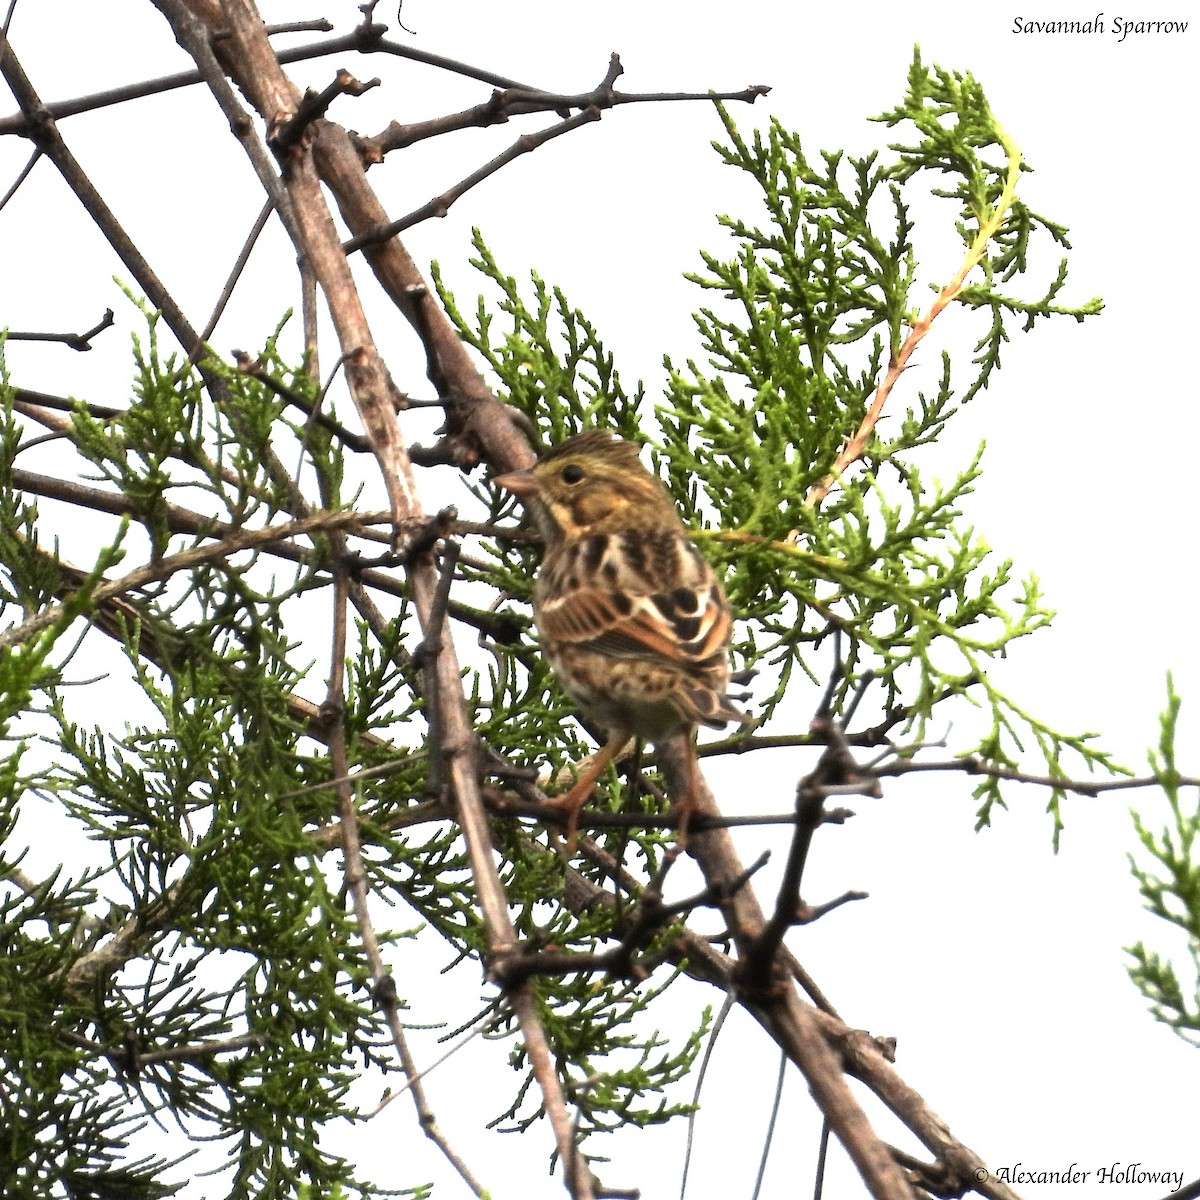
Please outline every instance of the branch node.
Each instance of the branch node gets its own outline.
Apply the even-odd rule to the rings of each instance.
[[[862,900],[869,898],[869,893],[855,890],[850,890],[840,896],[821,905],[809,905],[798,899],[792,921],[792,925],[803,925],[812,923],[833,910],[853,901]]]
[[[448,537],[458,516],[457,508],[449,506],[431,517],[423,517],[397,522],[393,539],[393,555],[400,564],[410,565],[423,555],[430,553],[437,542]],[[457,560],[457,547],[453,556]]]
[[[359,96],[379,85],[380,81],[377,77],[363,83],[347,70],[339,68],[333,81],[319,93],[311,89],[307,90],[297,110],[292,116],[276,121],[268,136],[268,143],[277,155],[282,156],[299,144],[311,123],[323,118],[333,100],[342,95]]]
[[[396,1005],[399,999],[397,986],[393,975],[389,972],[376,980],[372,988],[372,997],[377,1006],[384,1009],[390,1008]]]
[[[89,330],[79,333],[53,333],[10,331],[6,334],[8,341],[32,341],[61,343],[78,352],[87,352],[92,349],[91,340],[103,331],[115,325],[113,309],[109,308],[98,322]]]

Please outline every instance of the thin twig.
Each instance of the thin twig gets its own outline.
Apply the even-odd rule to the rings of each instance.
[[[679,1198],[685,1200],[694,1143],[695,1126],[703,1084],[706,1078],[718,1037],[723,1028],[734,1003],[733,994],[726,994],[707,1040],[696,1079],[691,1106],[691,1110],[688,1114],[685,1156],[681,1176]]]
[[[374,1117],[393,1101],[430,1075],[435,1070],[451,1059],[475,1039],[487,1033],[504,1021],[509,1014],[502,998],[490,1007],[489,1015],[477,1022],[461,1037],[449,1046],[445,1051],[426,1066],[414,1072],[401,1086],[390,1091],[375,1108],[363,1114],[365,1120]]]
[[[857,890],[848,890],[841,895],[819,905],[798,904],[791,924],[798,925],[811,924],[822,917],[848,903],[869,899],[869,893]]]
[[[344,529],[363,519],[354,512],[318,512],[303,519],[251,530],[240,530],[219,541],[158,559],[115,580],[99,582],[88,597],[90,605],[95,606],[111,598],[122,596],[168,578],[177,573],[215,562],[232,555],[261,548],[277,542],[307,535],[314,532]],[[69,608],[65,603],[50,606],[18,625],[0,634],[0,650],[23,644],[68,616]]]
[[[79,406],[90,415],[99,420],[112,419],[121,416],[125,409],[57,396],[25,388],[14,388],[11,393],[15,402],[49,409],[61,412],[72,412]]]
[[[817,1165],[814,1174],[814,1200],[822,1200],[824,1185],[830,1129],[828,1119],[823,1119],[819,1144]]]
[[[751,1200],[758,1200],[765,1175],[770,1150],[773,1143],[774,1133],[781,1105],[787,1064],[787,1055],[780,1053],[775,1088],[772,1100],[768,1124],[764,1135],[763,1144],[753,1189],[751,1195]]]
[[[9,341],[42,342],[61,343],[78,352],[87,352],[92,349],[91,340],[100,333],[114,325],[114,312],[110,307],[98,322],[90,329],[81,333],[30,332],[9,330],[6,336]],[[4,202],[0,202],[1,209]]]
[[[626,93],[611,91],[601,98],[604,107],[614,107],[627,104],[710,101],[715,102],[733,101],[751,103],[771,92],[770,85],[752,85],[746,88],[730,92],[682,92]],[[504,95],[504,100],[514,108],[524,105],[536,106],[539,110],[580,108],[596,104],[597,93],[561,94],[517,89],[513,89]]]
[[[333,23],[326,18],[267,24],[264,30],[269,38],[283,34],[301,32],[331,32],[334,28]]]
[[[260,1048],[267,1043],[263,1034],[249,1034],[155,1050],[143,1051],[127,1045],[107,1045],[66,1030],[58,1030],[58,1036],[66,1043],[106,1057],[124,1072],[135,1075],[141,1067],[167,1062],[190,1061],[251,1048]]]
[[[269,198],[264,204],[258,215],[250,232],[245,240],[237,258],[211,314],[189,355],[188,361],[192,363],[197,361],[211,337],[232,296],[233,291],[247,265],[253,249],[264,229],[275,206]]]
[[[667,812],[605,811],[588,807],[582,811],[577,823],[580,830],[628,830],[639,831],[677,829],[678,816]],[[565,829],[567,818],[560,806],[554,805],[540,790],[535,797],[505,792],[489,796],[489,808],[496,813],[512,817],[534,819],[546,825]],[[689,830],[700,832],[741,828],[794,826],[805,819],[795,811],[736,815],[720,814],[698,814],[689,823]],[[854,813],[846,809],[824,810],[819,820],[823,824],[841,824]],[[861,785],[853,785],[841,793],[830,787],[824,794],[863,794]]]
[[[369,768],[361,768],[344,776],[338,776],[279,794],[277,799],[281,801],[289,800],[344,786],[356,788],[366,781],[382,778],[408,768],[422,760],[418,753],[399,756],[388,761]]]
[[[444,217],[452,205],[468,191],[513,161],[550,141],[583,125],[599,120],[602,115],[600,108],[590,108],[535,134],[522,135],[504,152],[494,158],[451,188],[431,199],[405,216],[375,231],[358,235],[344,243],[344,250],[348,254],[385,242],[411,227],[427,219]]]
[[[1106,792],[1132,790],[1161,786],[1162,780],[1157,776],[1128,777],[1112,780],[1082,780],[1053,775],[1031,773],[993,763],[989,763],[973,755],[949,760],[923,761],[904,759],[874,768],[874,774],[880,777],[898,777],[919,772],[956,772],[1024,783],[1089,797],[1095,797]],[[1178,786],[1200,788],[1200,775],[1180,775],[1171,777]]]
[[[32,170],[42,153],[40,148],[35,146],[27,162],[13,183],[0,200],[0,212],[17,192]]]

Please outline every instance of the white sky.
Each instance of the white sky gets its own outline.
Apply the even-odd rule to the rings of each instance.
[[[1021,191],[1032,208],[1070,226],[1073,249],[1066,303],[1104,296],[1101,318],[1044,324],[1006,346],[1003,369],[922,465],[948,478],[986,438],[985,474],[966,512],[997,554],[1038,575],[1058,617],[1053,629],[1015,648],[997,674],[1012,696],[1066,730],[1097,729],[1118,760],[1142,773],[1171,668],[1184,697],[1180,766],[1200,773],[1194,456],[1198,429],[1195,360],[1197,33],[1114,36],[1115,20],[1186,17],[1185,6],[1136,4],[1105,14],[1102,35],[1014,34],[1014,19],[1090,19],[1095,5],[973,7],[957,4],[610,3],[599,5],[406,1],[404,16],[417,45],[548,88],[583,92],[602,78],[610,50],[621,52],[624,90],[727,89],[767,82],[772,95],[734,113],[744,129],[775,114],[813,149],[882,147],[887,131],[864,120],[899,100],[915,41],[928,61],[973,72],[1033,167]],[[919,779],[858,803],[855,821],[817,836],[803,892],[814,903],[858,887],[872,896],[792,935],[789,942],[849,1022],[899,1039],[898,1070],[993,1168],[1091,1170],[1086,1184],[1018,1188],[1038,1200],[1162,1197],[1171,1187],[1101,1185],[1095,1170],[1117,1163],[1200,1176],[1197,1053],[1151,1019],[1126,975],[1122,947],[1142,938],[1164,950],[1176,945],[1141,910],[1125,856],[1135,847],[1126,796],[1067,800],[1061,853],[1053,855],[1042,793],[1014,790],[992,829],[976,835],[967,781]],[[661,357],[699,355],[688,313],[701,301],[681,273],[699,266],[698,248],[721,248],[712,214],[737,209],[744,187],[707,147],[720,131],[712,110],[700,104],[628,107],[519,161],[406,239],[420,264],[437,257],[468,308],[477,286],[464,264],[470,225],[478,223],[507,271],[539,270],[598,324],[626,380],[661,394]],[[195,90],[63,122],[62,131],[197,326],[203,323],[260,202],[256,182],[204,92]],[[128,333],[138,322],[110,279],[123,271],[90,230],[46,162],[3,214],[0,326],[85,329],[110,305],[119,321],[90,354],[11,344],[8,359],[16,384],[119,404],[128,389]],[[150,3],[21,0],[10,36],[43,99],[63,98],[188,66]],[[733,1021],[715,1055],[689,1196],[749,1196],[777,1058],[749,1022]],[[541,1174],[552,1144],[548,1129],[530,1131],[525,1142],[477,1132],[496,1109],[480,1077],[504,1052],[492,1046],[429,1084],[444,1129],[497,1197],[557,1197],[562,1184]],[[292,67],[296,80],[322,87],[337,65],[386,83],[331,115],[366,133],[485,99],[488,90],[401,62],[344,57]],[[370,176],[393,213],[403,214],[507,145],[525,127],[516,122],[399,153]],[[340,1146],[386,1186],[446,1175],[399,1102]],[[604,1180],[655,1197],[677,1194],[684,1127],[679,1125],[613,1140]],[[819,1129],[801,1079],[791,1076],[764,1194],[807,1195]],[[749,789],[744,759],[712,769],[713,787],[734,812],[784,806],[811,757],[784,750],[758,757]],[[289,301],[260,264],[261,284],[245,289],[212,339],[221,351],[259,346]],[[415,343],[401,319],[384,316],[376,326],[400,387],[424,394]],[[832,1152],[827,1198],[841,1200],[863,1193],[841,1150]],[[921,255],[923,276],[942,282],[958,264],[950,242]],[[26,144],[0,139],[0,191],[24,162]],[[263,4],[271,21],[320,15],[321,5]],[[680,992],[671,1018],[683,1022],[716,996]],[[906,402],[936,376],[936,354],[924,349]],[[345,31],[357,15],[353,3],[326,0],[324,11]],[[1156,827],[1167,806],[1150,791],[1132,800]],[[748,861],[779,835],[743,835]],[[276,237],[271,259],[288,271],[289,254]],[[191,1196],[222,1194],[199,1180]],[[448,1178],[439,1195],[466,1194]]]

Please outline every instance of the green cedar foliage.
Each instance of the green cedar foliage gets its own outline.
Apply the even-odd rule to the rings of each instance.
[[[146,313],[150,338],[135,347],[134,403],[115,419],[75,409],[71,435],[91,474],[126,496],[129,514],[90,564],[66,565],[12,476],[24,429],[7,398],[0,427],[0,554],[5,622],[63,604],[54,624],[0,654],[6,756],[0,762],[0,1151],[6,1195],[43,1195],[69,1179],[77,1194],[160,1195],[192,1171],[139,1151],[148,1122],[165,1119],[233,1156],[222,1184],[231,1198],[374,1193],[368,1180],[320,1145],[323,1126],[360,1113],[362,1075],[399,1082],[340,875],[328,752],[294,702],[323,698],[329,619],[328,542],[319,534],[298,561],[245,550],[160,580],[101,617],[88,598],[123,555],[153,562],[206,539],[178,529],[183,507],[240,531],[290,515],[292,488],[329,510],[353,504],[342,441],[283,398],[319,399],[308,373],[282,363],[272,338],[258,359],[275,386],[209,358],[200,369],[160,351],[155,314]],[[465,314],[437,277],[441,299],[507,401],[528,416],[544,444],[596,425],[653,445],[653,457],[701,543],[730,579],[740,664],[760,670],[752,707],[760,727],[792,737],[788,689],[819,695],[834,644],[845,666],[834,696],[835,716],[865,686],[897,734],[920,743],[940,706],[962,696],[986,714],[983,736],[955,750],[1004,767],[1032,741],[1050,773],[1112,765],[1085,735],[1061,733],[989,681],[989,663],[1050,620],[1033,578],[1020,583],[962,520],[961,506],[980,470],[977,455],[948,486],[923,479],[916,455],[990,379],[1012,330],[1061,313],[1082,319],[1100,305],[1061,306],[1066,260],[1035,300],[1015,295],[1035,239],[1067,247],[1064,228],[1027,210],[1014,190],[1023,164],[972,78],[927,68],[916,59],[903,103],[880,119],[909,140],[861,157],[809,153],[778,124],[747,141],[728,118],[720,155],[758,189],[761,217],[720,219],[736,248],[728,258],[706,254],[695,280],[709,302],[696,317],[704,361],[667,359],[667,392],[658,406],[624,384],[596,328],[537,274],[527,290],[503,272],[478,234],[473,261],[499,295]],[[364,619],[353,627],[344,718],[371,892],[397,924],[377,931],[414,1022],[447,1019],[404,966],[418,927],[444,938],[443,962],[479,958],[485,943],[460,838],[432,799],[416,627],[399,573],[375,594],[385,625]],[[557,773],[589,750],[533,641],[527,606],[538,551],[526,540],[491,535],[466,546],[449,610],[461,646],[483,643],[467,664],[467,697],[480,738],[516,767]],[[658,1123],[689,1109],[676,1084],[693,1066],[707,1023],[667,1038],[655,1028],[654,1000],[678,975],[660,966],[644,984],[583,973],[535,980],[550,1041],[573,1090],[582,1138],[627,1123]],[[860,424],[929,299],[914,294],[921,249],[910,199],[928,183],[978,268],[941,320],[983,315],[971,363],[944,361],[935,391],[915,396],[821,499],[806,504]],[[492,827],[519,937],[571,951],[603,947],[636,900],[626,895],[581,909],[566,902],[561,862],[525,824],[498,817]],[[91,866],[28,878],[19,849],[47,807],[92,841]],[[520,1082],[497,1121],[520,1130],[540,1116],[522,1047],[512,1040]],[[655,831],[602,838],[632,870],[655,867],[665,835]],[[466,1029],[483,1011],[474,964],[465,1002],[449,1019]],[[514,510],[490,488],[459,479],[499,521]],[[980,822],[1002,798],[998,781],[978,784]],[[107,679],[82,666],[82,647],[101,655]],[[504,1011],[489,1036],[513,1040]],[[613,774],[608,803],[629,804]],[[206,1043],[225,1048],[185,1055],[169,1052]]]
[[[1200,801],[1191,810],[1185,805],[1181,775],[1177,765],[1175,747],[1180,700],[1168,678],[1168,706],[1161,718],[1158,751],[1150,753],[1150,765],[1170,805],[1172,824],[1156,836],[1137,812],[1133,813],[1138,838],[1157,870],[1144,867],[1131,855],[1131,867],[1147,910],[1175,929],[1191,977],[1182,981],[1170,958],[1166,958],[1140,941],[1128,950],[1133,960],[1129,967],[1130,976],[1148,1002],[1155,1017],[1171,1027],[1192,1045],[1200,1045],[1200,864],[1196,849],[1200,833]],[[1191,995],[1185,995],[1185,983]]]
[[[695,318],[707,363],[666,361],[668,385],[665,401],[650,411],[640,390],[628,394],[592,323],[536,274],[528,298],[501,269],[477,232],[473,263],[500,294],[491,306],[482,296],[470,320],[443,286],[440,295],[462,333],[501,382],[507,400],[527,414],[546,445],[595,424],[656,446],[655,460],[702,545],[722,569],[741,626],[734,652],[770,683],[755,689],[755,714],[765,723],[799,676],[818,682],[826,674],[816,649],[836,630],[846,669],[836,697],[841,704],[870,678],[882,689],[881,708],[917,744],[926,737],[936,704],[964,695],[988,715],[980,738],[955,750],[1011,768],[1028,741],[1035,745],[1050,776],[1113,765],[1087,734],[1065,734],[1002,692],[988,676],[988,663],[1051,620],[1034,576],[1015,581],[1012,562],[998,559],[962,519],[961,504],[979,475],[981,449],[948,486],[923,479],[914,452],[940,436],[957,409],[988,385],[1013,324],[1029,330],[1040,316],[1069,315],[1080,320],[1101,310],[1099,299],[1068,308],[1054,302],[1068,276],[1065,257],[1039,300],[1013,298],[998,288],[1025,273],[1032,238],[1069,248],[1064,227],[1031,212],[1014,192],[1023,163],[973,78],[924,66],[917,54],[903,103],[877,120],[916,132],[910,141],[858,158],[823,152],[815,162],[778,122],[747,141],[722,109],[729,142],[715,146],[727,164],[749,175],[760,194],[764,223],[722,217],[737,251],[725,260],[709,253],[693,281],[724,303],[703,308]],[[963,383],[954,383],[947,353],[935,394],[920,394],[886,436],[875,430],[861,459],[822,503],[805,502],[854,433],[928,300],[915,289],[917,259],[908,191],[931,176],[966,248],[978,247],[979,281],[961,291],[957,306],[987,315]],[[527,595],[531,565],[528,553],[499,552],[503,586]],[[988,775],[977,786],[978,822],[985,825],[1002,797],[999,779]],[[1049,803],[1058,836],[1060,792]]]

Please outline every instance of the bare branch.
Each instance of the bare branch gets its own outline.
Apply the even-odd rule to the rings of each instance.
[[[148,1051],[124,1044],[109,1046],[62,1029],[58,1035],[67,1043],[104,1056],[112,1061],[123,1072],[135,1077],[140,1068],[167,1062],[185,1061],[208,1058],[214,1055],[261,1047],[265,1040],[261,1034],[250,1034]]]
[[[26,332],[9,330],[6,336],[9,341],[44,342],[52,342],[61,343],[78,352],[87,352],[92,349],[91,340],[100,333],[114,325],[114,311],[109,307],[101,319],[90,329],[81,333]]]
[[[498,88],[487,101],[462,111],[411,124],[392,122],[380,134],[358,139],[361,150],[368,163],[380,162],[391,151],[404,148],[422,140],[467,128],[483,128],[507,122],[514,116],[546,112],[557,112],[565,118],[572,110],[609,109],[623,104],[674,101],[742,101],[753,103],[756,98],[769,92],[770,87],[756,86],[739,92],[673,93],[619,93],[611,86],[620,72],[619,56],[613,55],[604,81],[590,92],[574,94],[550,93],[522,87]]]
[[[41,149],[35,146],[29,158],[13,183],[0,200],[0,211],[4,208],[16,193],[30,174],[42,153]]]
[[[802,1002],[783,975],[776,973],[769,990],[746,994],[744,1004],[802,1071],[815,1098],[876,1200],[912,1200],[906,1180],[880,1141],[846,1083],[841,1067],[816,1023],[817,1011]],[[711,829],[691,836],[688,847],[710,883],[730,883],[744,871],[727,830]],[[729,896],[722,908],[741,958],[751,958],[767,921],[751,888],[742,888]],[[658,753],[670,786],[680,794],[691,773],[683,749],[668,742]],[[698,813],[712,815],[717,805],[702,777],[696,778]]]
[[[586,124],[599,120],[602,115],[600,108],[590,108],[536,134],[521,135],[509,149],[496,157],[451,188],[430,200],[416,210],[378,230],[352,238],[343,246],[347,254],[387,241],[407,229],[431,217],[444,217],[454,202],[472,188],[524,154],[531,152],[547,142]]]
[[[123,596],[182,572],[243,552],[314,532],[342,529],[358,524],[363,518],[358,513],[321,511],[299,520],[252,530],[238,530],[220,541],[159,559],[136,569],[117,579],[98,583],[88,597],[89,604],[95,605],[111,598]],[[0,633],[0,650],[22,644],[70,616],[71,607],[66,603],[51,606],[13,628]]]
[[[279,50],[277,56],[281,65],[354,51],[390,54],[465,76],[498,88],[525,88],[529,86],[508,77],[443,56],[426,52],[382,38],[386,26],[366,24],[359,26],[351,33],[327,40]],[[44,109],[52,121],[205,82],[206,76],[202,71],[193,69],[49,104]],[[29,135],[32,126],[26,114],[22,112],[0,120],[0,136],[11,134]],[[214,42],[229,38],[229,31],[220,31],[212,36]]]
[[[821,714],[812,721],[813,732],[825,742],[825,749],[814,771],[802,779],[797,787],[796,811],[797,820],[774,912],[749,949],[744,969],[747,985],[754,990],[766,989],[784,936],[789,927],[811,912],[799,899],[800,885],[813,835],[822,822],[824,802],[827,796],[846,792],[880,795],[879,782],[858,767],[842,734],[839,722]]]
[[[311,89],[307,90],[296,113],[274,129],[271,138],[271,147],[278,154],[283,155],[297,145],[309,125],[323,117],[334,100],[341,95],[360,96],[379,85],[381,81],[377,77],[363,84],[350,73],[342,68],[328,86],[318,93]]]
[[[414,659],[422,668],[427,705],[428,737],[428,768],[426,790],[431,797],[441,797],[445,786],[445,742],[441,735],[441,707],[438,702],[439,681],[436,666],[444,645],[443,636],[451,586],[459,553],[458,543],[446,541],[437,583],[430,605],[422,642],[414,654]],[[444,531],[455,515],[453,509],[444,511],[435,522],[431,537],[445,537]],[[418,554],[426,553],[418,545],[413,551]]]
[[[29,492],[117,516],[138,516],[140,507],[123,494],[15,468],[11,472],[14,485]],[[514,641],[529,619],[513,613],[483,611],[451,599],[448,604],[448,613],[451,618],[477,629],[486,636],[504,642]],[[208,538],[233,538],[243,528],[177,505],[165,505],[163,512],[169,532]],[[346,548],[339,529],[326,530],[334,539],[333,551],[335,559],[348,562],[355,570],[357,588],[365,587],[399,597],[407,597],[408,591],[403,580],[390,571],[362,569],[357,555]],[[261,552],[284,560],[306,565],[325,561],[326,556],[316,553],[309,547],[286,539],[261,546]],[[371,526],[389,524],[390,515],[379,512],[362,512],[357,517],[363,528],[350,530],[357,536],[368,536]],[[450,528],[461,533],[476,532],[471,528],[458,529],[472,523],[452,522]]]
[[[1060,776],[1031,773],[985,761],[973,755],[960,758],[936,761],[921,761],[904,758],[875,768],[873,773],[880,777],[898,777],[919,772],[945,772],[987,776],[1092,797],[1106,792],[1132,790],[1161,786],[1161,780],[1156,776],[1127,777],[1113,780],[1081,780]],[[1174,777],[1179,786],[1200,788],[1200,776],[1190,775]]]
[[[103,235],[133,275],[154,306],[162,310],[165,318],[188,350],[196,343],[196,336],[180,309],[67,147],[57,129],[53,118],[42,102],[15,55],[6,35],[0,34],[0,72],[8,84],[29,124],[26,132],[61,173]]]
[[[269,198],[260,211],[251,230],[246,239],[211,314],[209,319],[189,355],[189,361],[197,362],[203,352],[204,347],[209,341],[219,321],[248,262],[253,249],[266,226],[271,214],[274,210],[274,205]]]

